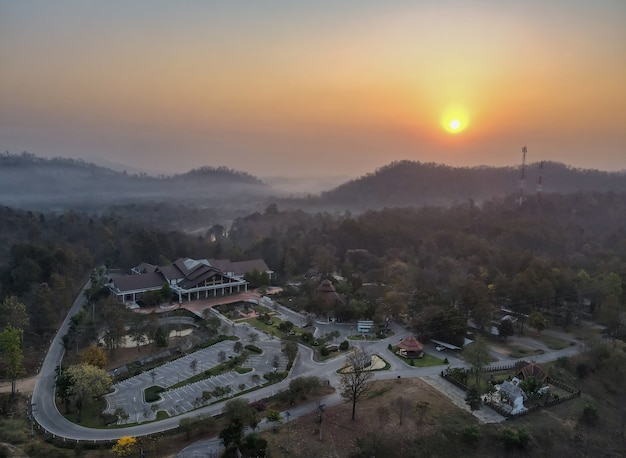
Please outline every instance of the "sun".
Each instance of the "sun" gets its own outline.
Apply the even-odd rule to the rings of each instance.
[[[449,127],[452,131],[456,131],[457,130],[461,127],[461,123],[460,120],[456,119],[454,119],[449,122]]]
[[[441,127],[447,132],[451,134],[459,134],[467,128],[469,123],[469,116],[465,108],[456,106],[446,108],[441,117]]]

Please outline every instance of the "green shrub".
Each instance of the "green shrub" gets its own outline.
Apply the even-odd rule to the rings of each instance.
[[[349,342],[346,340],[345,340],[340,343],[339,348],[340,350],[344,351],[349,349]]]
[[[250,344],[245,346],[245,349],[254,353],[260,354],[264,351],[258,347]]]
[[[500,439],[503,443],[505,449],[509,450],[514,448],[523,449],[526,447],[530,439],[530,435],[526,430],[522,428],[514,431],[509,428],[505,428],[500,435]]]
[[[164,390],[165,389],[159,386],[150,386],[144,390],[144,398],[146,403],[152,403],[158,401],[160,398],[159,393],[163,392]]]
[[[475,387],[471,387],[467,389],[465,401],[469,406],[472,411],[480,409],[482,404],[479,390]]]
[[[320,351],[321,355],[324,356],[328,356],[330,353],[329,349],[326,347],[322,347]]]
[[[557,357],[556,364],[557,366],[563,368],[567,368],[569,367],[569,363],[570,361],[568,357],[563,356],[558,358]]]
[[[270,382],[273,383],[283,380],[288,375],[287,372],[267,372],[263,374],[263,377]]]
[[[599,418],[598,412],[596,407],[592,404],[586,404],[583,410],[580,420],[584,423],[592,426],[596,424]]]
[[[479,429],[475,426],[471,426],[464,428],[462,431],[462,436],[463,440],[469,443],[475,443],[479,442],[480,438],[480,433]]]

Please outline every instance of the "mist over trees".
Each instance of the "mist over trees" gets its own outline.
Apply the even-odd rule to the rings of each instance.
[[[422,205],[396,206],[360,211],[316,212],[294,209],[278,200],[243,216],[235,217],[228,225],[215,222],[210,210],[164,204],[128,204],[123,215],[112,213],[95,214],[72,210],[45,213],[0,206],[0,300],[13,296],[24,305],[27,317],[23,329],[24,368],[34,367],[37,347],[46,343],[66,313],[79,288],[99,266],[125,270],[142,262],[165,264],[181,256],[197,258],[264,259],[277,276],[279,285],[295,279],[298,289],[292,289],[294,307],[323,316],[331,314],[342,319],[369,318],[381,323],[386,317],[409,322],[423,339],[436,338],[458,343],[470,318],[481,330],[490,328],[494,312],[503,307],[528,316],[537,311],[567,327],[583,316],[594,318],[618,338],[623,332],[624,280],[626,276],[626,193],[615,191],[583,191],[569,194],[545,193],[540,202],[530,194],[521,207],[516,202],[516,192],[481,202],[466,198],[444,206]],[[170,230],[165,222],[171,209],[174,220],[195,220],[203,229],[191,234]],[[391,181],[395,171],[409,172],[424,165],[399,163],[358,183],[388,175]],[[321,279],[330,279],[335,290],[332,297],[321,295],[318,289]],[[260,286],[266,285],[268,279],[249,277]],[[361,202],[374,192],[363,189]],[[341,274],[347,281],[339,283],[332,274]],[[204,177],[207,170],[197,170],[194,174]],[[87,317],[76,326],[89,326]],[[87,339],[89,331],[75,337]],[[38,162],[30,156],[19,160]],[[441,172],[449,173],[451,168],[441,167]],[[619,182],[619,173],[609,176]]]

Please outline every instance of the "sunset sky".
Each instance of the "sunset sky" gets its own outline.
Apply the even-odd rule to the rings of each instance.
[[[0,150],[49,157],[97,158],[158,172],[182,172],[201,166],[225,166],[260,176],[363,175],[395,160],[405,159],[459,166],[520,164],[522,146],[527,145],[529,162],[552,160],[579,167],[618,171],[626,168],[626,0],[427,1],[325,0],[176,1],[0,0]]]

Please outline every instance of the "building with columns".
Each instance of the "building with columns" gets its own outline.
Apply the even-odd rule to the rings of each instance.
[[[179,303],[224,296],[247,291],[248,283],[244,278],[244,274],[255,271],[264,272],[272,278],[273,273],[262,259],[237,262],[233,262],[229,260],[209,260],[205,259],[197,260],[189,258],[179,258],[170,265],[159,266],[143,263],[133,268],[130,275],[126,275],[111,277],[108,284],[110,291],[117,297],[120,302],[129,303],[135,303],[141,300],[148,291],[160,291],[166,283],[177,297]]]

